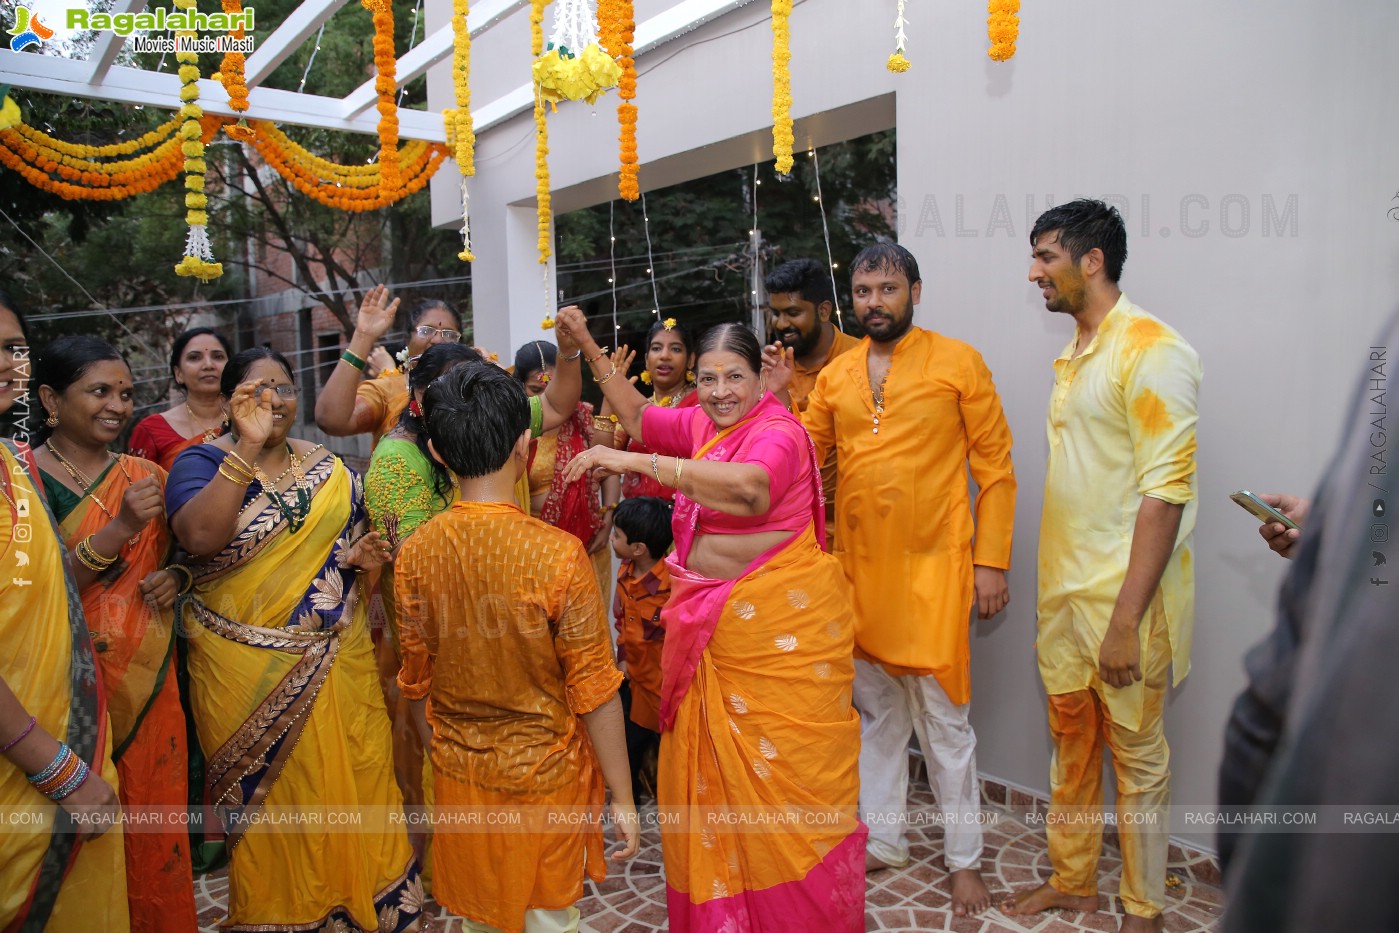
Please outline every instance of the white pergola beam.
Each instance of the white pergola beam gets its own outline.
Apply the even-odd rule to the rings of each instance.
[[[126,39],[109,30],[97,33],[95,42],[87,61],[89,67],[88,84],[100,84],[112,66]],[[147,6],[145,0],[117,0],[109,12],[114,15],[122,13],[139,13]]]
[[[72,97],[101,99],[174,110],[179,106],[180,81],[177,75],[119,66],[110,68],[102,82],[89,81],[90,65],[86,62],[35,55],[10,55],[6,60],[6,81],[18,87]],[[252,88],[249,95],[250,112],[256,119],[372,135],[377,135],[378,112],[373,111],[350,120],[341,116],[342,100],[269,88]],[[441,114],[405,109],[399,111],[400,137],[437,142],[446,141]],[[227,94],[221,84],[211,79],[200,80],[200,106],[208,113],[226,116],[237,116],[228,106]]]
[[[248,57],[245,67],[245,81],[250,89],[257,87],[344,5],[349,0],[303,0],[299,4],[280,26],[258,46],[252,55]]]
[[[751,0],[685,0],[638,25],[633,45],[633,56],[636,58],[718,17],[748,4]],[[529,84],[525,84],[479,108],[473,108],[472,116],[475,130],[478,135],[533,107],[533,87]]]
[[[451,23],[435,31],[398,60],[396,68],[396,86],[401,87],[417,78],[452,52],[454,39]],[[468,30],[473,38],[517,10],[528,6],[528,0],[486,0],[470,7],[468,18]],[[373,79],[363,83],[345,98],[342,117],[353,118],[374,106],[377,96]]]

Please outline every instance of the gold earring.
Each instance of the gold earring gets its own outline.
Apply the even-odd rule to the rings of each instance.
[[[695,373],[691,370],[687,370],[685,375],[687,382],[693,382],[697,379]]]
[[[57,413],[51,413],[45,422],[45,426],[52,428],[58,426],[59,420]]]

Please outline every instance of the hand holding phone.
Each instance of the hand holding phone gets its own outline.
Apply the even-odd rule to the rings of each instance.
[[[1295,530],[1300,528],[1299,524],[1274,507],[1269,505],[1256,495],[1246,490],[1241,490],[1231,494],[1230,498],[1264,524],[1278,523],[1282,525],[1289,530]]]

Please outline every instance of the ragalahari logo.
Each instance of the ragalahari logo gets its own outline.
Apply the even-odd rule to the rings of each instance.
[[[8,32],[13,37],[10,42],[10,48],[16,52],[22,51],[31,45],[38,45],[54,36],[54,30],[44,25],[28,6],[17,6],[15,26]]]

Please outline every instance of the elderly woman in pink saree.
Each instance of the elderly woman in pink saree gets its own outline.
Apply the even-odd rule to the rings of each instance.
[[[853,622],[848,590],[834,558],[822,551],[824,510],[815,452],[801,424],[762,387],[760,348],[752,333],[738,325],[720,325],[698,343],[698,407],[670,409],[650,404],[623,379],[615,379],[611,362],[587,334],[575,335],[625,429],[654,454],[591,448],[570,463],[570,477],[591,470],[643,473],[676,490],[674,516],[675,552],[668,560],[673,594],[666,608],[658,788],[670,928],[675,933],[812,930],[863,932],[865,828],[857,818],[859,721],[851,705]]]

